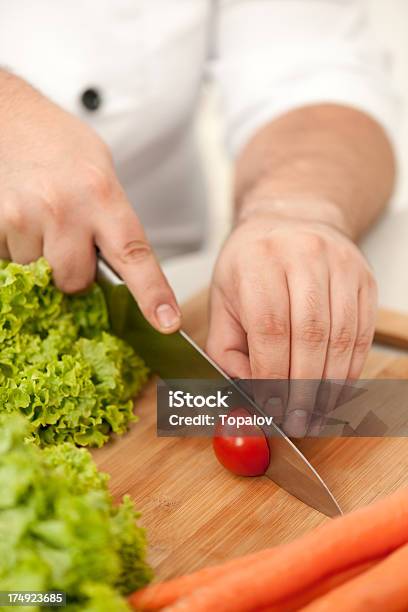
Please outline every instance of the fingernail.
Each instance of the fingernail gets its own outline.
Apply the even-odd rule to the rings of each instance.
[[[284,428],[286,434],[291,437],[302,437],[306,434],[307,430],[309,413],[307,411],[298,409],[288,413],[285,421]]]
[[[284,414],[284,407],[281,398],[276,397],[274,398],[269,398],[263,406],[264,411],[269,415],[267,416],[272,416],[275,418],[282,417]]]
[[[160,327],[164,329],[168,329],[173,327],[179,323],[180,317],[174,308],[174,307],[169,304],[162,304],[157,307],[156,312],[156,316],[159,323]]]

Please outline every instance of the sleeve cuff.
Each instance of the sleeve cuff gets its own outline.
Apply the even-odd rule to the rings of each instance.
[[[385,84],[356,74],[337,72],[297,80],[282,87],[278,84],[274,84],[279,91],[278,97],[272,95],[259,100],[251,108],[246,108],[244,113],[230,118],[227,130],[227,147],[232,157],[236,157],[261,127],[278,117],[294,109],[317,104],[331,103],[352,107],[369,115],[381,125],[393,146],[397,156],[399,148],[398,127],[400,123],[402,111],[398,96],[390,92],[389,83]]]

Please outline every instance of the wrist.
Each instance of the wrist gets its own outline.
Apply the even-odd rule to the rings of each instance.
[[[338,204],[330,200],[318,196],[302,194],[297,195],[293,194],[288,195],[280,194],[258,194],[252,193],[243,199],[242,203],[236,214],[236,223],[239,224],[255,217],[267,216],[269,218],[273,217],[279,220],[306,222],[322,224],[333,228],[350,238],[354,238],[352,228],[346,217],[346,214]]]

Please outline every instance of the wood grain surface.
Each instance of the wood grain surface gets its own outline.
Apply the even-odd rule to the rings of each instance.
[[[129,493],[142,513],[142,523],[148,530],[149,556],[158,578],[162,579],[292,539],[328,519],[289,495],[266,478],[239,478],[228,473],[218,464],[213,454],[210,439],[157,438],[156,433],[156,382],[153,378],[137,402],[136,409],[139,419],[128,434],[93,452],[99,467],[111,474],[111,488],[116,498]],[[401,438],[347,438],[332,440],[304,440],[301,445],[303,451],[325,479],[346,512],[408,484],[408,440]],[[408,357],[372,349],[363,376],[367,378],[408,378]],[[184,307],[184,328],[202,345],[206,339],[206,293],[202,293]]]
[[[377,342],[403,349],[408,349],[408,317],[406,314],[387,309],[380,309],[377,316],[375,340]]]

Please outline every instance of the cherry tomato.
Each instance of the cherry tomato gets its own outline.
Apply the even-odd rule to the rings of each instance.
[[[237,429],[235,425],[222,425],[220,422],[216,429],[216,433],[213,439],[213,448],[218,461],[228,470],[235,474],[243,476],[258,476],[264,474],[269,465],[270,457],[269,447],[265,436],[262,430],[258,427],[254,425],[245,425]],[[248,417],[251,416],[249,412],[243,408],[235,408],[228,414],[235,417],[240,416]]]

